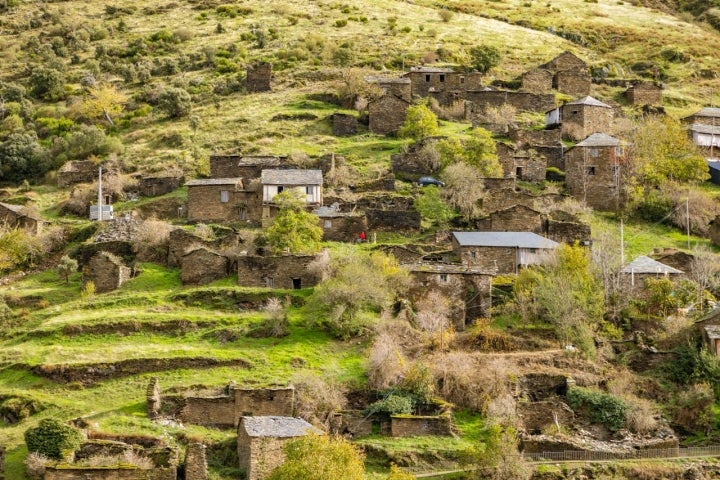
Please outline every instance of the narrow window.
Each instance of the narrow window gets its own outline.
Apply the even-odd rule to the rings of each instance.
[[[596,173],[595,166],[590,166],[586,168],[586,171],[587,175],[595,175]]]
[[[465,82],[465,78],[464,76],[460,76],[460,84],[464,84]]]
[[[328,219],[324,221],[324,228],[332,228],[332,221]]]
[[[284,190],[284,186],[278,186],[277,189],[277,193],[280,193]]]
[[[430,78],[431,78],[429,74],[426,74],[425,77],[425,82],[428,83],[430,82]]]
[[[242,207],[240,207],[239,210],[239,219],[242,220],[246,220],[247,218],[247,213],[246,208]]]
[[[222,203],[226,203],[229,202],[229,191],[225,190],[222,190],[220,193],[220,200]]]
[[[441,83],[445,81],[445,76],[446,75],[442,74],[439,76],[439,80]]]
[[[517,166],[516,169],[516,177],[520,179],[522,179],[523,167],[521,166]]]
[[[309,195],[313,195],[314,193],[314,187],[312,186],[307,186],[305,187],[306,191],[306,194]]]
[[[293,278],[292,281],[293,289],[301,289],[302,287],[302,285],[301,278]]]
[[[274,288],[274,278],[272,277],[266,277],[265,279],[267,289],[268,288]]]
[[[440,281],[445,282],[449,281],[448,280],[448,275],[446,274],[440,274]]]

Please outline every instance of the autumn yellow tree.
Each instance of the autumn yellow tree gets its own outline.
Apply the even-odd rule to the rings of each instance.
[[[289,442],[284,449],[286,456],[286,462],[274,470],[268,480],[364,480],[364,456],[358,448],[341,437],[331,437],[323,435],[309,435]]]
[[[110,125],[114,125],[113,117],[121,113],[125,105],[129,99],[127,95],[119,90],[112,84],[98,84],[89,88],[88,94],[83,101],[79,103],[75,110],[77,116],[86,118],[92,120],[103,119],[107,121]]]

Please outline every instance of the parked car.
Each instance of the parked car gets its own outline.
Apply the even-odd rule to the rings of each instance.
[[[443,187],[445,186],[444,182],[441,181],[433,177],[429,176],[419,177],[418,184],[423,187],[430,185],[434,185],[439,187]]]

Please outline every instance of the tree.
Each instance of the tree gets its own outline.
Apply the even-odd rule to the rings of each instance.
[[[0,179],[18,182],[28,178],[36,178],[40,177],[46,173],[50,167],[50,160],[47,152],[38,142],[38,138],[34,132],[27,133],[14,133],[8,136],[6,140],[0,144]]]
[[[415,480],[416,477],[413,475],[404,471],[393,463],[390,468],[390,472],[386,480]]]
[[[51,67],[41,66],[35,66],[32,71],[29,80],[31,86],[32,92],[36,97],[47,100],[53,100],[57,99],[61,96],[65,79],[64,74],[60,71]]]
[[[441,157],[441,161],[443,165],[448,165],[460,162],[465,163],[476,168],[482,177],[495,178],[503,176],[503,171],[497,156],[495,143],[490,132],[480,127],[475,127],[467,135],[460,137],[452,137],[438,142],[438,147]]]
[[[438,130],[438,121],[437,117],[427,105],[425,102],[410,106],[407,110],[406,119],[398,132],[398,136],[405,138],[410,138],[414,140],[419,140],[437,134]]]
[[[324,232],[319,225],[319,217],[304,210],[305,202],[302,193],[296,190],[285,190],[273,198],[273,202],[279,206],[279,211],[272,224],[267,230],[266,237],[274,253],[281,253],[287,251],[294,253],[315,253],[320,250],[320,243]]]
[[[470,55],[471,67],[481,73],[486,73],[493,67],[498,65],[501,61],[502,57],[498,49],[495,47],[487,45],[480,45],[470,49]]]
[[[56,419],[50,418],[45,418],[40,421],[37,427],[29,428],[24,435],[26,444],[29,451],[39,453],[49,458],[57,459],[61,459],[65,457],[67,453],[75,450],[79,447],[82,440],[82,435],[79,430]]]
[[[334,251],[328,262],[318,262],[321,271],[316,272],[324,279],[315,289],[313,294],[308,301],[308,308],[312,311],[315,322],[337,337],[347,338],[364,333],[378,320],[377,314],[383,309],[390,306],[400,292],[404,290],[408,281],[408,273],[400,267],[394,258],[381,252],[370,253],[348,247]]]
[[[532,471],[523,459],[518,450],[517,430],[511,426],[507,426],[497,423],[492,423],[488,428],[484,448],[479,458],[479,466],[490,473],[481,477],[493,480],[525,480],[530,478]]]
[[[423,219],[440,226],[444,226],[457,215],[452,208],[441,198],[440,191],[436,185],[430,185],[422,188],[420,196],[415,200],[414,205],[415,209],[419,212]]]
[[[185,90],[181,88],[168,88],[159,95],[157,108],[171,118],[179,118],[189,115],[192,107],[192,99],[189,93]]]
[[[104,118],[110,125],[114,125],[112,117],[117,115],[122,112],[124,106],[128,101],[128,96],[119,90],[112,84],[100,84],[90,87],[88,96],[80,103],[77,110],[79,114],[89,119],[95,119]]]
[[[273,471],[268,480],[364,480],[364,456],[358,448],[343,438],[320,435],[309,435],[288,442],[284,448],[286,459],[284,463]]]
[[[60,260],[56,268],[57,272],[60,277],[64,279],[66,284],[69,283],[69,278],[73,273],[77,271],[78,267],[78,262],[74,259],[68,256],[69,255],[64,255]]]
[[[485,194],[483,178],[479,170],[464,163],[456,163],[447,167],[443,173],[442,178],[446,184],[441,193],[446,200],[463,215],[466,220],[468,220],[479,214],[481,210],[481,200]]]

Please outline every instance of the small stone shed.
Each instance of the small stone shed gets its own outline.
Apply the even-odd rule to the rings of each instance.
[[[102,293],[112,291],[117,289],[131,277],[131,269],[125,265],[120,258],[108,252],[100,251],[91,258],[83,268],[83,288],[91,281],[94,283],[96,293]]]
[[[641,290],[645,289],[645,283],[648,278],[669,278],[673,280],[680,278],[684,272],[646,256],[639,256],[621,270],[623,277],[623,283],[632,290]]]
[[[564,138],[576,141],[583,139],[595,133],[609,132],[614,118],[614,111],[612,107],[590,96],[579,99],[565,104],[546,113],[546,128],[560,128]]]
[[[198,179],[190,181],[186,184],[188,188],[188,222],[215,222],[259,220],[257,192],[246,192],[241,178],[216,178],[214,179]]]
[[[154,177],[143,177],[140,182],[140,194],[146,197],[154,197],[164,195],[178,189],[183,183],[183,176],[156,176]]]
[[[29,213],[26,207],[19,205],[0,203],[0,226],[6,226],[10,228],[17,228],[22,229],[33,235],[38,234],[41,230],[43,222],[39,216]]]
[[[488,270],[495,270],[500,274],[508,274],[517,273],[520,269],[530,265],[545,263],[549,256],[559,244],[545,237],[531,232],[521,231],[517,232],[452,232],[452,239],[453,248],[460,259],[463,265]]]
[[[246,72],[245,85],[246,90],[250,93],[271,91],[272,87],[271,85],[272,79],[272,64],[268,62],[258,62],[248,67]]]
[[[689,116],[681,119],[682,122],[689,125],[694,124],[710,125],[715,126],[720,126],[720,108],[712,107],[706,107]]]
[[[285,459],[283,448],[288,441],[311,434],[320,434],[324,433],[304,420],[298,418],[277,416],[243,416],[240,421],[238,429],[237,446],[238,450],[239,466],[246,471],[246,480],[263,480],[268,477],[272,470],[281,465]]]
[[[633,105],[644,105],[661,106],[663,103],[663,97],[662,93],[663,89],[662,85],[654,82],[641,81],[637,81],[626,90],[625,95],[626,99]]]
[[[406,117],[407,111],[411,104],[409,100],[405,98],[389,92],[387,92],[380,97],[370,102],[368,106],[369,126],[369,130],[374,133],[380,135],[392,135],[396,134],[405,121]]]
[[[229,273],[229,259],[225,255],[202,246],[187,251],[181,258],[181,280],[184,285],[203,285],[227,277]]]
[[[98,167],[94,162],[87,160],[83,161],[68,161],[58,170],[57,177],[58,187],[65,188],[80,183],[91,183],[95,180],[98,173]]]
[[[621,181],[625,162],[623,146],[619,139],[603,133],[597,133],[590,136],[567,151],[565,156],[566,176],[566,185],[570,194],[593,208],[603,210],[614,210],[622,203]]]
[[[316,275],[308,270],[308,265],[317,258],[313,255],[250,256],[249,256],[238,256],[238,282],[239,286],[291,289],[297,289],[315,286],[319,280]]]
[[[426,298],[429,292],[439,292],[448,300],[450,308],[450,320],[457,330],[463,330],[467,324],[488,313],[492,303],[492,280],[495,274],[495,269],[488,270],[456,264],[430,263],[425,262],[404,266],[409,270],[412,281],[412,285],[410,289],[410,298],[414,303]]]

